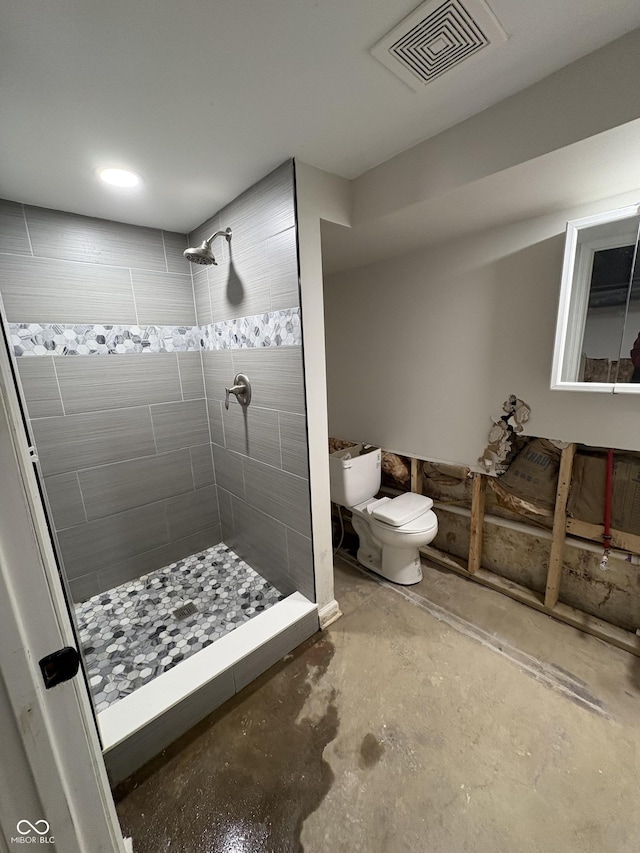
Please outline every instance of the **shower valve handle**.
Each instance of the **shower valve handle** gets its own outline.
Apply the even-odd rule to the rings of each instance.
[[[234,385],[230,388],[225,387],[225,408],[229,409],[229,395],[234,394],[240,404],[245,407],[249,405],[251,398],[251,385],[247,376],[243,374],[237,374],[234,378]]]

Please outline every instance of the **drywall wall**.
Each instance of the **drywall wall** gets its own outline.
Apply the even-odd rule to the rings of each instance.
[[[486,442],[492,416],[500,415],[502,403],[512,392],[532,406],[527,434],[640,451],[637,397],[549,390],[566,220],[632,203],[635,197],[627,195],[490,230],[463,241],[454,241],[383,262],[327,277],[325,284],[325,311],[329,423],[330,435],[379,444],[387,449],[427,459],[475,466]]]
[[[334,598],[332,543],[331,539],[327,415],[322,258],[320,225],[321,219],[348,226],[352,210],[349,181],[296,161],[296,200],[302,317],[303,321],[305,384],[311,492],[312,524],[316,593],[321,626],[327,624],[337,613],[337,605]]]

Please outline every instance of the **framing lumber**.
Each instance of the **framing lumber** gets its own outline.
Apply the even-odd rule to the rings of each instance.
[[[420,553],[424,556],[437,562],[446,567],[465,575],[469,574],[466,562],[462,559],[441,551],[433,546],[429,545],[421,547]]]
[[[474,575],[469,573],[464,562],[431,546],[426,546],[420,549],[424,557],[440,564],[453,571],[487,587],[498,591],[555,619],[640,657],[640,636],[618,627],[564,604],[556,604],[552,609],[546,606],[541,595],[481,567]]]
[[[410,483],[410,490],[414,493],[421,493],[422,491],[420,480],[420,460],[411,457],[410,464],[410,472],[411,476]]]
[[[557,605],[560,588],[562,563],[566,535],[567,519],[566,510],[576,447],[576,443],[572,443],[562,450],[559,472],[552,535],[552,540],[547,577],[544,605],[551,610]]]
[[[586,522],[576,519],[567,517],[566,522],[566,532],[578,537],[601,543],[603,542],[604,526]],[[640,535],[611,529],[611,547],[628,551],[635,554],[640,554]]]
[[[486,477],[479,473],[473,473],[471,513],[470,526],[470,542],[468,564],[468,571],[472,574],[476,573],[480,567],[481,563],[483,538],[483,526],[485,509]]]

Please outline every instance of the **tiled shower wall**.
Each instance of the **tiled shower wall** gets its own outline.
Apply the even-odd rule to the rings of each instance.
[[[220,541],[221,537],[200,351],[126,353],[121,355],[62,355],[66,333],[69,345],[83,329],[93,335],[92,347],[110,333],[102,327],[114,324],[130,330],[128,342],[161,335],[166,327],[195,327],[195,314],[190,266],[182,256],[187,236],[63,213],[4,201],[0,206],[0,291],[9,324],[39,324],[18,331],[25,335],[40,327],[40,350],[16,359],[68,580],[75,600],[81,600]]]
[[[194,288],[198,322],[202,324],[251,315],[262,317],[289,316],[283,325],[288,339],[272,335],[255,347],[244,346],[241,340],[229,348],[203,351],[204,374],[224,542],[285,594],[298,589],[311,600],[315,598],[310,523],[309,482],[302,349],[300,344],[298,267],[296,239],[293,162],[287,162],[243,194],[190,235],[190,245],[196,245],[213,232],[231,227],[234,233],[230,244],[219,237],[214,247],[219,266],[194,269]],[[228,411],[224,405],[224,388],[238,372],[246,374],[252,385],[252,402],[244,410],[232,396]]]
[[[182,257],[186,236],[0,201],[0,290],[15,347],[17,362],[66,570],[75,600],[81,600],[223,540],[283,592],[298,590],[314,598],[294,206],[293,163],[285,163],[190,235],[192,246],[218,229],[233,227],[232,244],[218,238],[213,246],[220,266],[194,269]],[[253,385],[253,404],[244,412],[233,397],[228,411],[223,408],[224,388],[238,371],[247,373]],[[211,441],[219,475],[216,490]]]

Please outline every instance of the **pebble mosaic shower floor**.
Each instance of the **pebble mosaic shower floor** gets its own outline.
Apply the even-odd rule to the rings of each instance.
[[[212,643],[217,639],[285,597],[224,544],[220,544],[94,597],[75,607],[91,687],[98,712]],[[192,610],[194,605],[197,611],[187,616],[177,609]]]

